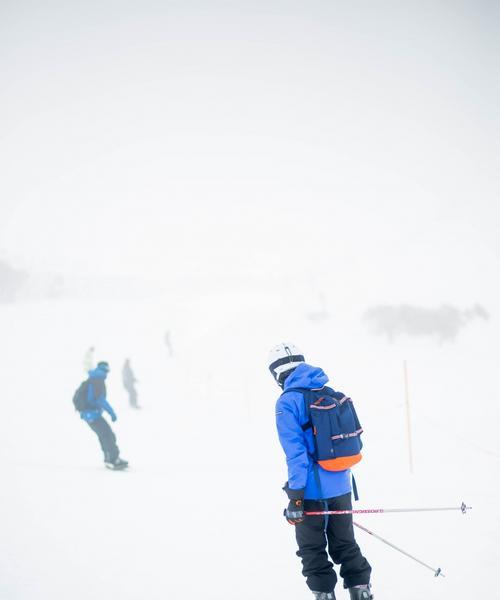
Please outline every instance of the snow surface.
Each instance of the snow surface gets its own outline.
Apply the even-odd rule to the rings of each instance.
[[[287,476],[274,425],[274,404],[278,391],[266,369],[267,349],[286,334],[304,349],[311,363],[323,365],[335,386],[353,396],[365,429],[365,460],[355,469],[363,507],[405,507],[458,506],[464,500],[474,509],[464,517],[459,512],[360,516],[356,520],[434,567],[441,567],[447,578],[440,578],[359,530],[357,538],[373,567],[373,586],[379,600],[485,597],[495,579],[499,533],[499,476],[497,355],[498,326],[473,325],[462,332],[456,344],[439,346],[429,340],[402,340],[391,346],[384,339],[371,337],[360,326],[356,311],[342,313],[321,324],[311,323],[302,313],[284,309],[284,297],[268,292],[238,293],[226,291],[202,296],[131,302],[94,302],[60,301],[2,306],[0,313],[2,337],[2,410],[0,424],[2,479],[2,570],[0,598],[7,600],[116,600],[203,598],[216,600],[284,598],[298,600],[310,597],[300,572],[292,529],[280,515],[286,500],[280,488]],[[72,410],[71,395],[83,376],[83,354],[94,343],[97,356],[112,363],[107,393],[120,418],[114,426],[123,456],[131,462],[130,471],[114,473],[104,469],[96,438]],[[408,361],[413,423],[415,474],[408,474],[402,367],[403,357]],[[130,356],[139,381],[140,412],[129,409],[119,373],[125,356]],[[169,358],[162,339],[167,324],[173,332],[175,357]],[[337,586],[338,599],[348,595]]]
[[[376,600],[500,600],[496,584],[500,537],[499,426],[499,172],[500,140],[498,60],[500,53],[499,2],[355,2],[276,0],[54,1],[0,1],[0,52],[2,120],[0,139],[0,260],[30,276],[17,305],[0,304],[0,600],[310,600],[301,574],[292,529],[283,521],[285,461],[275,433],[274,406],[278,391],[266,368],[267,349],[280,341],[291,340],[330,374],[333,386],[353,396],[364,428],[365,457],[356,471],[363,507],[473,506],[472,512],[359,516],[359,522],[446,574],[442,579],[361,531],[357,537],[372,566]],[[362,314],[372,306],[408,304],[431,309],[447,303],[464,310],[479,302],[493,315],[491,321],[470,321],[452,345],[429,339],[372,337],[361,323]],[[117,474],[104,469],[96,437],[72,410],[72,394],[83,378],[83,356],[90,345],[111,364],[109,399],[120,417],[113,427],[131,470]],[[408,364],[416,472],[409,475],[402,361]],[[141,411],[130,410],[120,379],[121,366],[128,355],[137,376]],[[175,356],[170,359],[163,341],[166,330],[171,332]],[[62,299],[44,300],[48,292]]]

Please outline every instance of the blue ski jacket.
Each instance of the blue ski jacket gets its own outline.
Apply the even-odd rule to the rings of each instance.
[[[106,396],[106,391],[105,380],[107,375],[106,371],[96,368],[96,369],[89,371],[89,384],[87,388],[87,401],[89,406],[93,407],[80,413],[82,419],[89,423],[94,421],[102,416],[103,411],[106,411],[111,417],[113,421],[117,419],[115,412],[107,401]]]
[[[340,496],[351,492],[351,483],[350,470],[338,471],[327,471],[313,461],[312,457],[314,453],[314,441],[311,427],[303,431],[302,426],[307,423],[308,417],[303,394],[297,391],[286,391],[293,388],[320,389],[327,384],[328,378],[321,368],[302,363],[285,380],[284,391],[278,400],[276,406],[276,420],[279,439],[285,453],[288,470],[288,485],[291,490],[304,490],[304,499],[320,500]]]

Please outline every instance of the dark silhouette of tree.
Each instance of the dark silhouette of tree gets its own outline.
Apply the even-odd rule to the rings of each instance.
[[[426,308],[408,305],[381,305],[370,308],[363,314],[363,320],[374,333],[386,335],[391,343],[398,335],[421,336],[434,336],[441,342],[453,342],[463,327],[471,320],[477,318],[488,320],[490,315],[481,305],[476,304],[471,308],[462,311],[450,305],[443,305],[437,308]]]

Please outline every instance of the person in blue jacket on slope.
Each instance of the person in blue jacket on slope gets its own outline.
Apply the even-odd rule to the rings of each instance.
[[[314,451],[313,431],[306,426],[309,420],[303,394],[295,388],[321,390],[329,381],[322,369],[307,364],[301,351],[292,343],[280,343],[270,351],[268,364],[273,377],[283,391],[276,404],[276,420],[279,439],[285,453],[288,470],[288,480],[283,489],[288,494],[289,504],[284,513],[288,522],[294,526],[298,548],[297,555],[301,558],[306,581],[316,600],[335,600],[334,588],[338,579],[328,555],[335,564],[340,564],[340,575],[349,591],[351,600],[369,600],[373,598],[370,583],[371,567],[362,554],[354,536],[352,514],[328,516],[305,516],[304,511],[352,510],[350,470],[336,471],[325,470],[313,459]]]
[[[97,367],[89,372],[89,377],[82,389],[82,393],[86,394],[85,399],[84,408],[80,412],[81,417],[97,435],[104,455],[104,460],[106,467],[115,470],[121,470],[128,467],[128,462],[120,458],[115,434],[106,420],[102,417],[104,410],[110,415],[112,422],[116,421],[117,417],[106,397],[106,390],[105,381],[110,369],[108,362],[102,361],[97,364]]]

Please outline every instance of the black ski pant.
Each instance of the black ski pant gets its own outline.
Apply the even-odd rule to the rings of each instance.
[[[116,437],[109,424],[103,417],[100,417],[92,422],[88,422],[89,427],[95,432],[98,437],[104,456],[105,462],[115,462],[119,456],[119,450],[116,443]]]
[[[333,591],[337,581],[337,576],[333,568],[333,564],[328,559],[328,554],[335,564],[340,564],[340,575],[343,579],[345,588],[369,583],[370,579],[371,568],[368,562],[363,556],[355,540],[352,515],[312,516],[306,516],[303,521],[296,525],[296,537],[299,548],[297,554],[302,560],[303,568],[302,572],[306,579],[308,587],[314,591],[329,592]],[[347,510],[352,509],[351,493],[322,501],[304,500],[304,507],[306,511]]]

